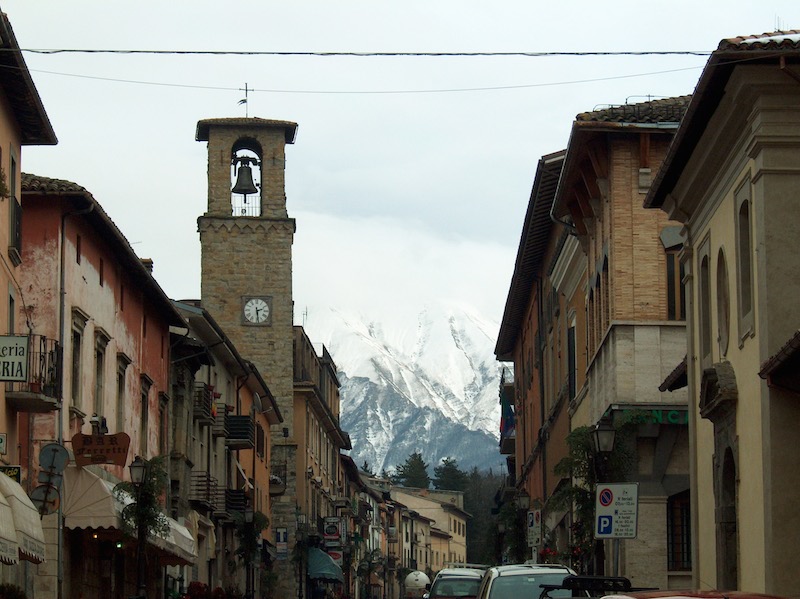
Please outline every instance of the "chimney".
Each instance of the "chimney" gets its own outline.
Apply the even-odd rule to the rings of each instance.
[[[152,274],[153,270],[153,266],[154,264],[152,259],[148,258],[141,258],[140,261],[147,271]]]

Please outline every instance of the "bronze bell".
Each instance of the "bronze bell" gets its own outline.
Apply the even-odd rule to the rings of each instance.
[[[247,164],[242,164],[237,171],[237,180],[231,191],[235,193],[244,195],[257,193],[258,190],[253,181],[251,167]]]

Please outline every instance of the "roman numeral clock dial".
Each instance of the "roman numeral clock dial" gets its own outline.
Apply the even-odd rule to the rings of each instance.
[[[247,296],[242,298],[242,320],[243,324],[252,325],[269,325],[271,322],[271,297],[265,296]]]

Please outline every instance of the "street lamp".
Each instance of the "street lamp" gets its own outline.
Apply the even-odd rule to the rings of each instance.
[[[592,432],[592,436],[595,452],[600,455],[604,454],[608,454],[613,451],[615,439],[616,431],[611,420],[608,416],[603,416],[595,426]]]
[[[598,483],[605,482],[609,482],[608,461],[610,456],[614,449],[616,430],[609,416],[604,415],[598,422],[593,429],[591,435],[592,435],[593,447],[596,458],[596,470],[595,475]],[[615,556],[614,565],[614,575],[619,575],[619,539],[615,538],[612,541]]]
[[[141,503],[145,484],[147,480],[149,472],[149,462],[137,455],[134,460],[129,466],[131,481],[136,489],[136,498],[137,506],[136,513],[137,535],[137,597],[140,599],[146,599],[146,577],[144,557],[145,545],[147,537],[147,524],[142,516],[141,509]]]

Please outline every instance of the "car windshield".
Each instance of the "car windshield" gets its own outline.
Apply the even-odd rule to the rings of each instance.
[[[447,597],[476,597],[480,583],[480,578],[454,578],[447,578],[436,581],[431,590],[430,595],[431,599]]]
[[[552,572],[554,573],[529,574],[497,577],[492,583],[488,599],[538,599],[544,590],[541,585],[560,585],[567,574],[563,572]],[[549,596],[553,598],[566,597],[572,597],[572,591],[564,589],[549,591]]]

